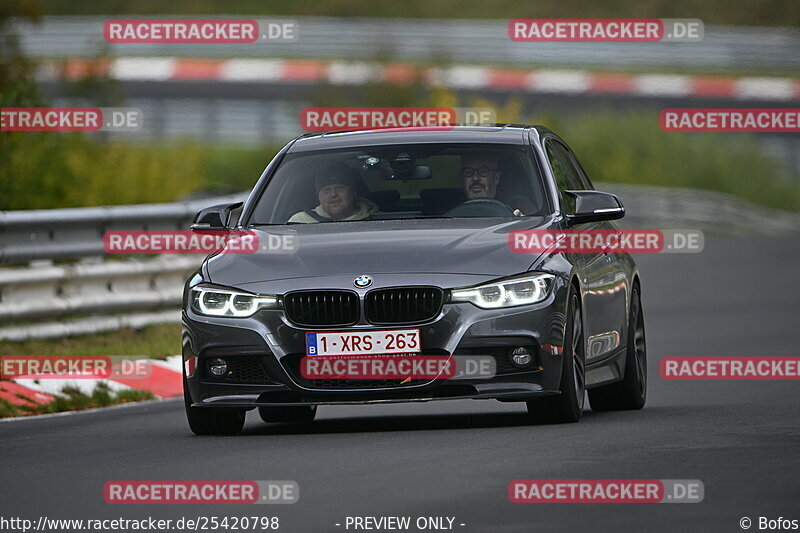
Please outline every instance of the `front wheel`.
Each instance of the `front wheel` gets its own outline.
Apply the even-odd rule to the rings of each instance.
[[[568,320],[565,330],[560,387],[560,395],[542,398],[526,402],[529,417],[535,424],[568,423],[574,423],[580,420],[584,406],[585,394],[585,360],[582,317],[578,295],[573,293],[570,298],[567,314]]]
[[[628,337],[624,376],[622,381],[588,391],[591,408],[595,411],[638,410],[645,406],[647,390],[647,364],[644,322],[639,288],[635,287],[632,293],[628,330]]]
[[[244,425],[246,412],[244,409],[226,408],[192,407],[187,384],[184,377],[184,400],[187,419],[191,430],[198,435],[231,435],[240,433]]]

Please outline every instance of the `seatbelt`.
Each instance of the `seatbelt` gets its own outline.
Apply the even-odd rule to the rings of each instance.
[[[303,212],[318,222],[330,222],[333,220],[320,215],[314,211],[312,210],[306,210]]]

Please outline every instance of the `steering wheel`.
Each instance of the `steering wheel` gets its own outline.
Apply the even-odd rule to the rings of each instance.
[[[513,209],[506,204],[498,200],[487,198],[480,198],[468,200],[453,208],[444,213],[445,216],[495,216],[499,217],[514,216]]]

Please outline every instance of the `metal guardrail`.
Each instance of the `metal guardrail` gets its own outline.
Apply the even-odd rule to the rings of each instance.
[[[178,202],[174,203],[40,210],[0,211],[0,264],[19,264],[40,259],[51,260],[80,258],[105,255],[103,244],[103,235],[110,230],[167,230],[188,229],[195,214],[204,207],[215,204],[242,200],[245,194]]]
[[[0,268],[0,322],[17,324],[0,327],[0,340],[25,340],[31,338],[51,338],[112,330],[127,327],[139,328],[150,324],[179,321],[182,287],[185,280],[201,261],[199,256],[158,256],[154,259],[103,260],[102,234],[109,229],[186,229],[197,210],[212,204],[241,200],[241,195],[170,204],[8,212],[0,212],[0,248],[5,264],[34,260],[30,265]],[[627,228],[699,229],[714,232],[737,233],[773,233],[800,230],[800,215],[755,206],[730,195],[717,192],[632,185],[599,183],[597,189],[617,193],[628,211],[621,224]],[[80,262],[54,264],[50,259],[83,258]]]
[[[596,189],[614,193],[619,197],[626,210],[625,217],[620,221],[620,225],[627,228],[681,229],[698,229],[715,233],[742,234],[773,234],[800,230],[800,215],[790,212],[767,208],[750,203],[730,194],[708,190],[594,182]]]
[[[244,44],[106,44],[102,36],[103,22],[112,17],[48,16],[38,26],[25,22],[18,25],[21,45],[26,54],[36,57],[95,57],[102,49],[115,56],[142,56],[147,55],[217,57],[273,57],[370,59],[378,57],[412,61],[447,61],[539,65],[593,65],[710,68],[800,69],[800,30],[791,28],[732,27],[707,25],[702,42],[638,43],[513,43],[507,36],[507,20],[419,19],[346,17],[268,17],[275,22],[294,20],[299,24],[297,41]],[[153,15],[149,18],[180,18],[173,16]],[[249,18],[242,16],[222,16],[218,18]],[[250,17],[261,21],[265,17]]]
[[[243,200],[244,194],[173,203],[66,209],[11,211],[0,212],[0,264],[15,265],[30,262],[28,266],[0,267],[0,323],[18,323],[0,328],[0,340],[25,340],[29,338],[48,338],[99,332],[127,327],[142,327],[150,324],[178,321],[183,282],[201,262],[203,256],[192,255],[172,257],[164,255],[151,259],[104,260],[103,234],[110,230],[165,230],[188,229],[197,211],[210,205]],[[54,260],[81,260],[54,264]]]
[[[175,257],[161,256],[156,259],[101,262],[80,262],[66,265],[36,264],[26,268],[0,269],[0,321],[6,322],[67,317],[101,313],[149,309],[155,309],[180,302],[182,286],[189,274],[197,268],[204,256],[185,256]]]

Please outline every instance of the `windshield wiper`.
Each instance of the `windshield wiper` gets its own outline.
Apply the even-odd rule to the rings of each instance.
[[[443,216],[422,216],[418,217],[402,217],[386,219],[380,219],[383,220],[418,220],[441,219],[450,219],[455,217]]]

